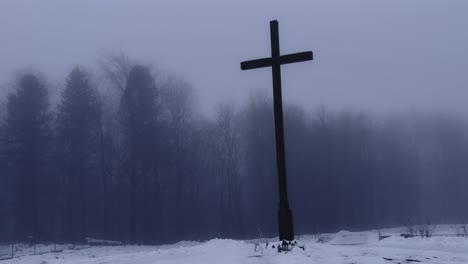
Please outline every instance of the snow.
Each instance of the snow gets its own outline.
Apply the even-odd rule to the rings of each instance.
[[[255,252],[255,243],[260,242],[256,240],[242,241],[226,239],[215,239],[205,242],[199,242],[183,241],[176,244],[159,246],[114,246],[92,247],[79,250],[67,250],[57,253],[47,253],[40,255],[30,255],[2,261],[0,263],[17,264],[52,264],[56,263],[77,264],[102,264],[106,263],[127,264],[139,263],[148,264],[195,263],[193,264],[222,263],[286,263],[290,264],[317,263],[393,264],[400,263],[438,263],[442,264],[455,263],[468,263],[468,238],[455,236],[454,226],[440,226],[436,229],[435,236],[428,238],[415,237],[406,239],[398,235],[406,230],[399,228],[381,230],[382,235],[390,235],[390,237],[380,241],[376,230],[360,232],[341,231],[333,234],[323,234],[325,243],[317,243],[317,236],[307,235],[299,237],[299,244],[305,246],[305,250],[295,247],[292,251],[285,253],[279,253],[271,247],[272,243],[277,244],[274,239],[269,239],[268,249],[263,239]],[[452,236],[444,236],[448,234]]]

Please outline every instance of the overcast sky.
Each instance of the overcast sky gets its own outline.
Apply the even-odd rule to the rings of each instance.
[[[218,0],[168,1],[104,0],[40,1],[0,0],[0,83],[4,89],[16,70],[32,68],[42,71],[50,82],[61,81],[76,63],[94,67],[101,53],[121,51],[138,60],[151,63],[157,67],[183,76],[194,85],[204,111],[208,112],[219,101],[230,99],[240,102],[256,90],[264,89],[271,93],[271,69],[262,69],[241,72],[239,63],[244,60],[270,56],[269,21],[276,18],[279,22],[281,49],[282,54],[310,50],[314,51],[314,61],[283,66],[283,95],[286,100],[304,105],[310,109],[322,104],[335,108],[349,107],[383,112],[413,109],[444,109],[468,112],[468,1],[391,0],[353,1],[346,0],[338,1],[294,1],[250,0],[222,1]]]

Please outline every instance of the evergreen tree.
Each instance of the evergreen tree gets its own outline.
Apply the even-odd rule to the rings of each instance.
[[[0,123],[0,202],[0,237],[3,237],[5,239],[12,239],[13,232],[13,213],[12,211],[14,203],[13,190],[13,183],[11,173],[9,173],[9,169],[7,161],[7,153],[6,149],[7,145],[7,140],[5,136],[5,128],[3,120]],[[0,114],[3,118],[3,105],[0,105],[0,111],[2,111]]]
[[[57,118],[57,136],[59,148],[60,158],[63,159],[62,166],[61,180],[63,204],[62,205],[64,210],[63,215],[66,228],[65,233],[68,234],[73,241],[83,240],[87,232],[86,227],[87,212],[85,192],[91,187],[87,185],[92,163],[96,161],[96,157],[99,127],[100,113],[101,109],[97,92],[91,84],[87,73],[76,66],[69,75],[62,96],[62,100],[59,106]]]
[[[8,153],[8,164],[12,165],[11,171],[15,185],[14,189],[16,198],[15,209],[15,213],[16,235],[17,239],[23,240],[30,236],[38,240],[39,232],[39,212],[42,198],[40,194],[40,184],[44,182],[46,176],[44,163],[46,144],[49,135],[48,128],[51,116],[48,110],[49,105],[48,100],[48,92],[43,82],[34,74],[28,73],[21,76],[18,82],[18,86],[16,91],[9,95],[7,104],[6,133]]]
[[[159,109],[157,99],[158,91],[154,80],[150,72],[145,66],[137,66],[132,67],[121,101],[120,111],[123,128],[124,139],[127,156],[124,169],[128,178],[129,190],[129,239],[130,243],[145,242],[154,234],[154,229],[148,230],[155,227],[155,216],[154,211],[157,167],[155,162],[158,154],[157,147],[157,133]]]

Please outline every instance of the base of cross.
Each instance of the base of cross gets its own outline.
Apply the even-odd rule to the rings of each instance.
[[[278,211],[279,236],[280,241],[293,241],[294,239],[293,221],[292,212],[288,207],[284,206],[280,206],[280,209]]]
[[[275,243],[272,243],[271,248],[275,250],[279,253],[291,251],[296,247],[303,250],[304,252],[305,248],[305,245],[302,245],[298,243],[299,242],[295,240],[293,241],[286,241],[284,240],[279,243],[280,244],[275,245]],[[255,252],[261,251],[263,254],[263,247],[258,243],[256,243],[255,246]],[[267,242],[266,241],[265,247],[266,249],[270,248],[269,245],[271,243]]]

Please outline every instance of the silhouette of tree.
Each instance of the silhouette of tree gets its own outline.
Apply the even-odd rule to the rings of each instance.
[[[25,73],[19,79],[17,85],[16,90],[8,96],[6,124],[7,154],[9,160],[8,163],[12,166],[11,171],[14,177],[16,202],[15,210],[16,239],[25,240],[29,235],[35,239],[39,239],[40,230],[39,221],[39,214],[42,198],[40,194],[40,186],[41,182],[46,181],[45,166],[45,158],[46,142],[48,142],[50,135],[49,126],[51,119],[49,111],[48,93],[44,83],[37,75],[30,73]]]
[[[67,79],[65,88],[62,95],[62,99],[58,109],[57,120],[57,137],[62,168],[62,190],[63,200],[67,202],[63,204],[66,211],[66,229],[72,241],[83,241],[87,232],[87,223],[86,192],[90,187],[88,184],[91,173],[92,163],[96,163],[98,137],[100,113],[101,109],[97,92],[92,86],[88,74],[82,69],[77,67],[72,70]]]
[[[126,151],[126,158],[124,172],[128,175],[129,191],[129,242],[132,243],[142,242],[150,238],[152,233],[147,229],[156,224],[154,211],[149,210],[156,204],[155,195],[157,180],[159,176],[157,164],[158,154],[158,125],[160,112],[160,108],[158,102],[158,91],[154,80],[148,68],[140,65],[132,67],[121,101],[120,110],[120,116],[123,129],[124,142]]]

